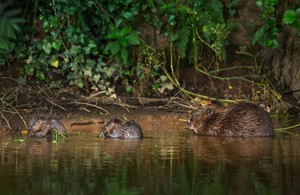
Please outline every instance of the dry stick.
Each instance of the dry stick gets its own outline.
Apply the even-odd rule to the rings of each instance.
[[[86,101],[98,102],[98,98],[97,97],[91,98],[94,96],[92,95],[88,97],[84,97],[80,96],[81,100],[82,98],[84,102],[85,101],[88,100]],[[125,104],[127,105],[120,103],[116,102],[112,102],[117,105],[118,105],[123,108],[128,112],[130,111],[128,110],[130,109],[126,108],[126,106],[129,107],[129,105]],[[97,96],[99,93],[101,94],[101,92],[99,92],[98,94],[97,92]],[[108,113],[110,112],[105,111]]]
[[[70,102],[66,104],[73,104],[84,105],[97,108],[106,112],[106,113],[110,113],[105,109],[96,105],[84,102],[72,101],[74,102]]]
[[[128,112],[129,112],[129,109],[124,106],[124,104],[118,103],[114,103],[116,104],[123,108]],[[128,106],[127,103],[126,106]]]
[[[89,99],[90,99],[98,95],[100,95],[106,93],[106,91],[102,91],[98,92],[94,94],[92,94],[88,97],[86,98]]]
[[[27,124],[22,116],[17,110],[17,109],[10,105],[6,103],[6,104],[14,110],[17,114],[17,116],[18,114],[25,126],[27,130],[28,127]]]
[[[181,107],[191,109],[196,109],[192,106],[188,105],[184,105],[184,104],[177,101],[174,101],[172,97],[168,102],[168,105],[170,101],[172,103],[178,105]]]
[[[0,111],[1,116],[5,121],[9,129],[12,130],[12,128],[9,122],[2,112]]]
[[[59,108],[65,111],[66,111],[68,110],[63,107],[50,100],[46,98],[45,99],[46,101]]]
[[[39,86],[37,87],[41,90],[37,93],[39,94],[41,92],[45,94],[48,98],[53,99],[53,95],[54,96],[52,92],[50,87],[48,87],[45,89],[44,89]],[[48,90],[51,94],[51,96],[45,91]]]

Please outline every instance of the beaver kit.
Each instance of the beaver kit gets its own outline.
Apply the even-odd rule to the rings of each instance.
[[[117,118],[113,118],[104,123],[102,127],[102,132],[105,137],[116,138],[125,138],[136,139],[143,138],[143,135],[142,130],[139,124],[138,124],[134,121],[128,121],[124,123],[123,123],[121,119]]]
[[[272,121],[269,115],[265,110],[258,106],[254,104],[250,103],[240,103],[238,104],[233,104],[226,107],[219,105],[212,104],[200,109],[193,113],[191,117],[188,121],[188,125],[189,129],[193,130],[196,134],[200,135],[223,136],[251,137],[273,136],[275,135],[273,126]]]
[[[32,137],[40,137],[38,138],[44,137],[48,137],[52,135],[53,130],[56,130],[58,134],[66,135],[67,131],[64,125],[57,119],[53,117],[48,116],[38,115],[39,116],[34,116],[30,121],[29,127],[28,132],[29,130],[29,136]]]

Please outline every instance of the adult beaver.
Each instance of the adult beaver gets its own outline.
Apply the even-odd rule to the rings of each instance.
[[[220,105],[213,105],[215,104],[208,105],[203,108],[196,111],[188,121],[188,127],[192,130],[197,134],[201,135],[224,136],[249,137],[271,136],[275,136],[274,130],[271,119],[267,112],[260,107],[254,104],[250,103],[240,103],[238,104],[233,104],[227,107],[224,107]]]
[[[143,135],[142,130],[139,124],[138,124],[134,121],[128,121],[124,123],[123,123],[121,119],[117,118],[113,118],[104,123],[102,127],[102,133],[103,133],[105,137],[116,138],[127,138],[136,139],[143,138]]]
[[[39,116],[35,116],[30,120],[29,127],[28,132],[29,130],[29,136],[32,137],[39,137],[39,138],[43,137],[47,137],[52,135],[53,130],[57,130],[58,133],[64,135],[66,135],[67,131],[64,125],[57,119],[53,117],[41,115],[37,115]]]

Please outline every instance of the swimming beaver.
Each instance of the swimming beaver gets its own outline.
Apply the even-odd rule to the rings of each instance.
[[[114,138],[127,138],[136,139],[143,138],[143,134],[140,125],[138,124],[134,121],[128,121],[124,123],[123,123],[121,119],[117,118],[114,118],[108,121],[103,124],[102,129],[103,134],[107,137]]]
[[[250,137],[269,136],[273,136],[275,135],[271,119],[267,112],[260,107],[254,104],[250,103],[238,103],[240,104],[235,104],[225,107],[218,105],[208,105],[203,108],[196,111],[188,121],[188,127],[192,130],[197,134],[202,135],[225,136]]]
[[[53,117],[40,115],[39,116],[35,116],[30,120],[29,129],[28,129],[30,138],[31,137],[45,137],[50,136],[52,135],[52,131],[55,129],[57,130],[59,134],[66,135],[67,132],[66,129],[62,123],[57,119]]]

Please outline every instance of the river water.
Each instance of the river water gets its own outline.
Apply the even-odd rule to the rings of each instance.
[[[72,127],[67,126],[70,133],[66,139],[55,143],[41,139],[34,139],[23,136],[11,136],[1,131],[0,138],[0,194],[300,194],[300,138],[297,134],[300,129],[295,129],[292,134],[279,132],[275,138],[228,138],[196,136],[192,132],[185,129],[185,123],[181,121],[182,116],[169,114],[150,114],[143,116],[135,117],[142,127],[146,138],[139,140],[106,139],[99,137],[98,131],[100,124]]]

